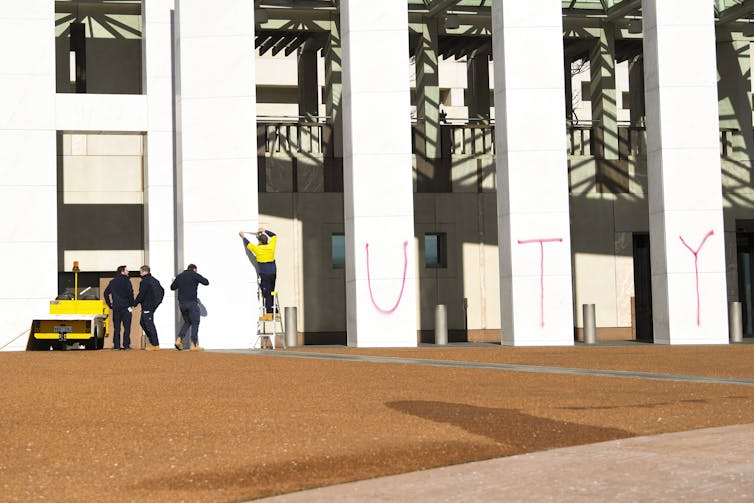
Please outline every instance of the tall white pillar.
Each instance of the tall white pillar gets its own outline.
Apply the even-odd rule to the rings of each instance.
[[[467,90],[469,95],[468,104],[468,115],[470,119],[478,121],[473,124],[488,124],[490,119],[490,100],[489,95],[490,91],[489,72],[489,54],[488,50],[480,50],[475,51],[468,59],[467,64]]]
[[[250,0],[215,0],[211,5],[193,0],[176,0],[176,22],[179,44],[176,52],[178,163],[178,254],[177,273],[191,263],[197,264],[199,272],[210,280],[210,286],[199,286],[199,297],[207,309],[207,316],[201,319],[199,338],[201,345],[210,348],[231,348],[250,347],[255,333],[257,316],[256,277],[238,235],[239,230],[256,230],[258,218],[254,25],[254,5]],[[284,293],[285,286],[280,284],[277,289]],[[279,241],[288,239],[281,234]]]
[[[654,338],[656,343],[673,344],[728,343],[728,333],[721,181],[714,14],[707,0],[643,0],[645,85],[647,121],[648,172]]]
[[[598,144],[596,148],[599,156],[603,159],[618,159],[619,155],[617,92],[616,91],[615,36],[613,24],[606,23],[599,30],[599,35],[596,39],[590,53],[590,84],[592,120],[596,123],[592,134],[596,134]]]
[[[342,55],[339,19],[331,19],[330,23],[328,43],[325,48],[325,81],[324,98],[328,123],[332,129],[331,135],[325,147],[328,158],[343,158],[342,109]]]
[[[384,0],[380,2],[365,2],[361,0],[342,0],[341,7],[343,70],[344,187],[346,250],[347,336],[349,346],[369,347],[392,346],[412,347],[417,345],[415,248],[414,234],[408,45],[408,16],[406,0]]]
[[[569,210],[564,107],[553,105],[561,103],[565,94],[561,10],[559,0],[529,0],[524,2],[494,2],[492,14],[496,119],[498,226],[500,264],[502,344],[523,346],[572,345],[574,340]],[[536,55],[536,65],[531,64],[532,55]]]
[[[726,140],[726,154],[729,159],[746,162],[754,156],[754,141],[751,108],[751,53],[749,40],[741,40],[734,38],[732,32],[717,29],[717,40],[718,96],[720,124],[721,129],[727,129]]]
[[[319,89],[317,68],[319,56],[317,49],[312,49],[305,43],[303,48],[299,49],[297,56],[298,64],[298,104],[299,106],[298,113],[301,119],[309,121],[316,120],[319,113]]]
[[[145,257],[152,270],[153,276],[160,280],[166,291],[165,299],[154,319],[162,346],[173,347],[176,321],[176,309],[173,292],[168,288],[176,268],[175,259],[174,197],[173,110],[172,57],[173,48],[172,23],[173,0],[142,0],[144,26],[144,89],[147,95],[148,130],[146,135],[144,188],[145,218]]]
[[[49,300],[54,299],[58,292],[57,241],[57,186],[55,112],[55,2],[51,0],[29,0],[4,4],[0,20],[0,44],[4,47],[0,72],[0,188],[0,252],[4,266],[3,282],[5,286],[0,294],[0,348],[24,350],[28,337],[19,335],[30,328],[32,318],[49,313]]]
[[[439,35],[437,18],[431,17],[423,18],[421,37],[415,56],[417,127],[421,132],[421,138],[417,145],[417,157],[423,156],[428,159],[436,159],[442,156],[441,147],[440,101],[438,53]]]

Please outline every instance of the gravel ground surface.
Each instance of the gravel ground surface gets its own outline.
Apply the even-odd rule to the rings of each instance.
[[[643,435],[754,422],[754,386],[515,372],[500,370],[263,356],[256,354],[193,353],[165,350],[158,352],[77,351],[0,354],[3,383],[0,392],[0,501],[240,501],[337,483],[547,449]],[[319,347],[321,352],[635,371],[722,377],[754,378],[754,345],[684,347],[640,346],[540,348],[471,347],[376,350]]]

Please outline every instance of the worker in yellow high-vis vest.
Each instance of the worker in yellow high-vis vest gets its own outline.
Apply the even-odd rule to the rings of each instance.
[[[258,271],[260,279],[260,285],[264,299],[265,305],[265,314],[259,319],[265,321],[273,320],[273,297],[271,293],[275,291],[276,275],[275,251],[277,242],[277,235],[273,232],[260,227],[256,234],[257,244],[251,243],[245,236],[244,232],[240,230],[239,234],[243,239],[245,246],[255,255],[258,265]]]

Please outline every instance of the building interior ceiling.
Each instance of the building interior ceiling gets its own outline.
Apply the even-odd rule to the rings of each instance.
[[[491,35],[491,2],[500,0],[407,0],[409,16],[409,57],[415,55],[420,43],[424,26],[428,23],[436,22],[439,57],[461,59],[487,53],[492,58]],[[331,25],[338,20],[340,0],[254,0],[256,23],[256,47],[261,55],[282,53],[287,56],[298,50],[318,51],[327,47],[331,36]],[[595,31],[609,23],[616,27],[615,47],[617,60],[622,61],[641,53],[641,0],[562,0],[564,31],[564,44],[566,55],[572,61],[587,58]],[[141,15],[142,0],[55,0],[61,30],[73,19],[85,16],[99,16],[101,24],[116,36],[123,36],[123,30],[129,28],[119,14]],[[710,0],[718,26],[729,25],[742,32],[743,36],[754,37],[754,0]],[[138,36],[134,26],[130,30]]]
[[[491,8],[493,0],[407,0],[409,16],[409,57],[414,55],[421,39],[421,31],[427,22],[436,22],[438,29],[438,54],[443,58],[468,58],[480,53],[487,53],[491,56]],[[273,55],[283,52],[287,55],[300,48],[318,50],[325,48],[330,37],[330,24],[338,19],[339,0],[255,0],[257,23],[257,47],[262,55],[270,51]],[[618,28],[616,36],[616,57],[621,62],[641,53],[641,0],[562,0],[564,27],[564,45],[566,54],[572,61],[588,57],[595,28],[599,28],[606,23],[612,23]],[[754,0],[710,0],[718,25],[736,23],[746,36],[754,36]],[[745,33],[751,23],[751,33]]]

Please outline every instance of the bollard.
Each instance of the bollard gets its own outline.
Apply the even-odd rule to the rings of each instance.
[[[297,307],[285,307],[284,310],[285,332],[285,348],[297,347]]]
[[[596,323],[595,304],[583,304],[583,336],[585,344],[594,344],[596,340]]]
[[[739,343],[743,342],[742,313],[742,307],[741,302],[734,301],[729,304],[729,319],[730,341],[732,343]]]
[[[435,342],[436,345],[447,345],[448,341],[447,316],[446,306],[441,304],[435,306],[435,326],[434,330]]]

